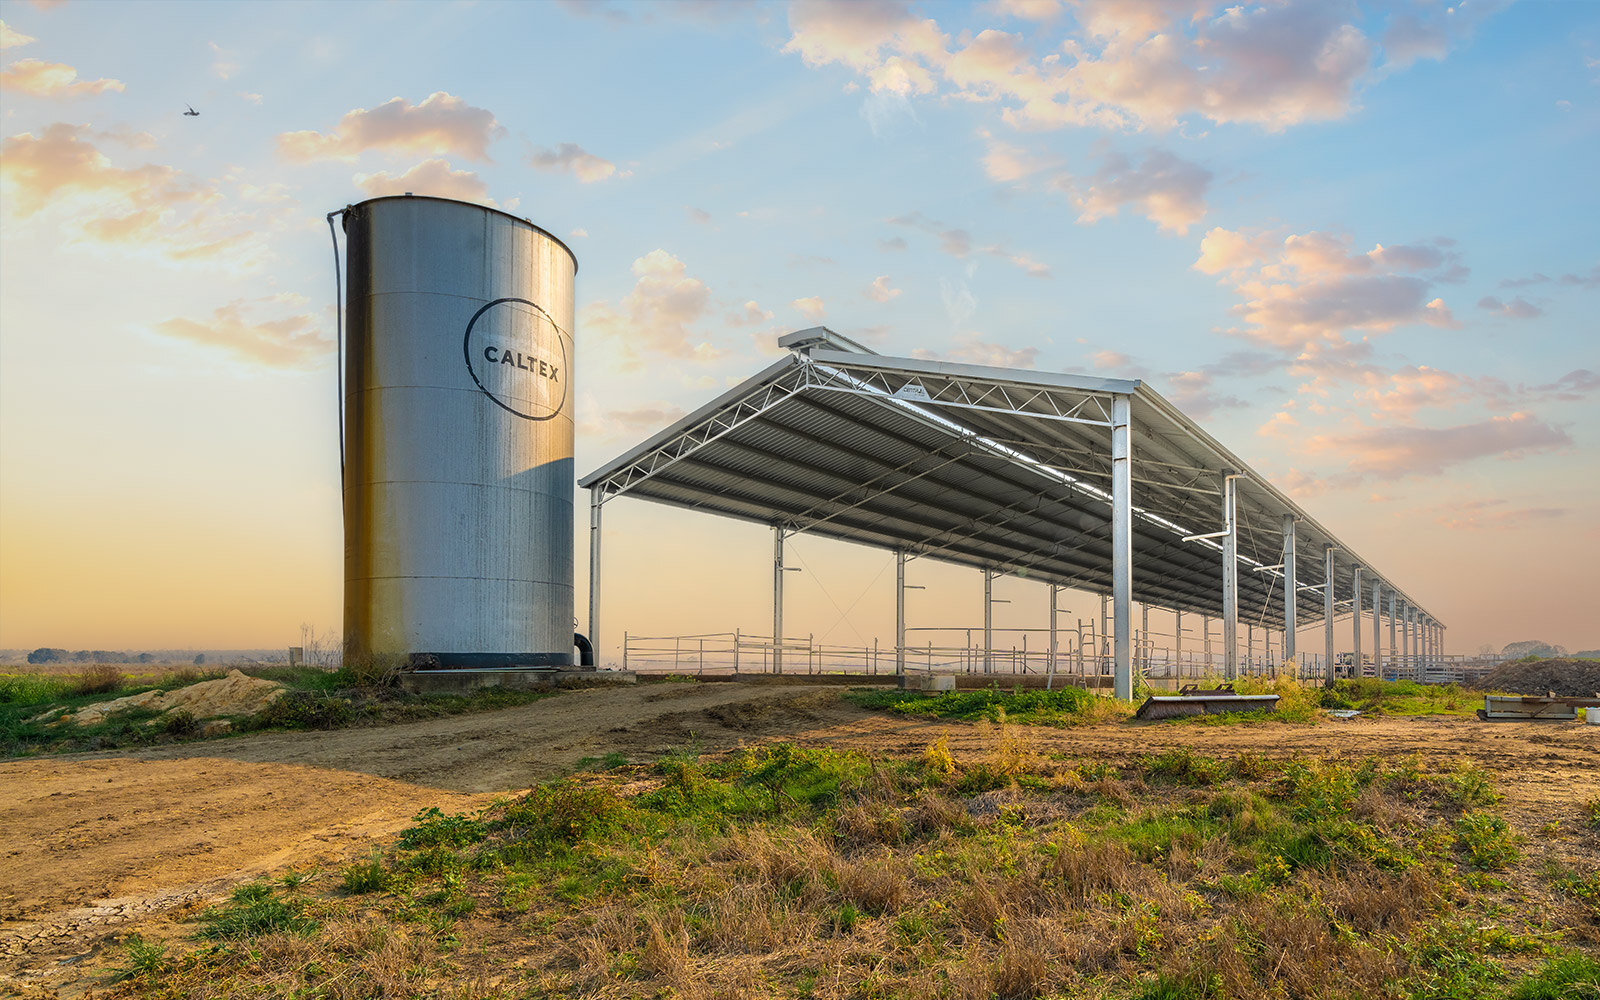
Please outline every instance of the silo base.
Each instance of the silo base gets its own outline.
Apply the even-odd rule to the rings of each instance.
[[[505,669],[500,670],[480,669],[437,670],[405,672],[398,675],[401,689],[418,694],[465,694],[485,688],[499,687],[517,690],[539,690],[633,684],[637,682],[637,675],[634,671],[604,670],[589,668],[564,667],[558,668]]]

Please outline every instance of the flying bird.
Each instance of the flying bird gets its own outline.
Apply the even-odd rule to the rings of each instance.
[[[185,116],[193,116],[198,117],[200,113],[192,108],[192,106],[185,104],[188,110],[182,114]]]

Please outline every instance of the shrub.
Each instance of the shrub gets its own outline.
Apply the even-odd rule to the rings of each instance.
[[[212,940],[241,940],[273,933],[291,933],[308,934],[316,930],[317,924],[304,914],[304,902],[296,899],[278,899],[270,882],[254,882],[236,888],[229,902],[220,907],[213,907],[203,912],[199,918],[203,926],[198,936]]]
[[[124,685],[125,678],[122,672],[116,667],[106,664],[97,664],[72,676],[71,693],[78,696],[111,693],[117,691]]]
[[[133,934],[123,945],[128,964],[113,969],[113,981],[120,981],[145,976],[153,976],[164,971],[168,965],[166,958],[167,945],[163,943],[146,942],[139,934]]]
[[[363,894],[382,891],[388,888],[390,881],[390,875],[383,865],[382,856],[376,854],[367,860],[346,866],[342,869],[343,884],[345,891],[352,894]]]
[[[168,735],[179,737],[192,735],[199,731],[199,723],[191,711],[180,708],[167,713],[162,720],[162,730]]]
[[[402,847],[416,848],[440,845],[449,846],[465,846],[482,841],[487,834],[487,826],[479,820],[462,815],[446,815],[437,807],[430,807],[413,816],[412,820],[417,825],[402,832],[400,843]]]
[[[1518,839],[1504,819],[1489,813],[1479,811],[1465,814],[1458,822],[1456,828],[1460,844],[1467,852],[1468,862],[1472,867],[1484,870],[1501,870],[1520,859],[1521,853],[1517,845]]]

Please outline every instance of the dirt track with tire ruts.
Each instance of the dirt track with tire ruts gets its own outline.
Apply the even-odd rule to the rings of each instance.
[[[865,712],[839,699],[841,688],[763,683],[683,683],[576,691],[518,708],[379,728],[255,735],[132,751],[0,761],[0,989],[72,993],[73,969],[119,933],[156,914],[195,907],[254,875],[338,864],[371,851],[426,807],[465,812],[569,770],[582,759],[617,752],[639,761],[683,746],[712,751],[772,740],[818,743],[888,754],[917,753],[942,734],[957,757],[987,753],[995,739],[988,727]],[[1567,723],[1483,723],[1465,717],[1362,719],[1309,726],[1273,724],[1214,726],[1128,723],[1026,731],[1036,750],[1118,762],[1181,745],[1222,757],[1246,750],[1316,757],[1417,754],[1432,767],[1467,759],[1494,773],[1514,824],[1520,814],[1577,825],[1580,803],[1600,796],[1600,728]]]

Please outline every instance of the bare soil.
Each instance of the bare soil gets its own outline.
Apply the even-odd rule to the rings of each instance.
[[[43,996],[81,993],[84,970],[107,943],[155,917],[195,910],[241,880],[290,868],[327,867],[367,853],[430,805],[448,812],[468,811],[572,769],[581,759],[619,752],[636,761],[684,747],[713,751],[769,740],[788,740],[888,754],[917,753],[943,735],[957,757],[990,753],[996,739],[986,726],[866,712],[839,699],[840,687],[763,683],[684,683],[576,691],[518,708],[379,728],[256,735],[142,750],[0,762],[0,990]],[[1309,726],[1268,723],[1223,726],[1123,723],[1064,729],[1028,728],[1035,751],[1118,763],[1183,745],[1224,758],[1247,749],[1282,756],[1343,757],[1418,755],[1431,768],[1466,759],[1496,774],[1512,822],[1533,827],[1555,817],[1576,827],[1583,802],[1600,796],[1600,727],[1553,723],[1484,723],[1464,717],[1360,719]]]

